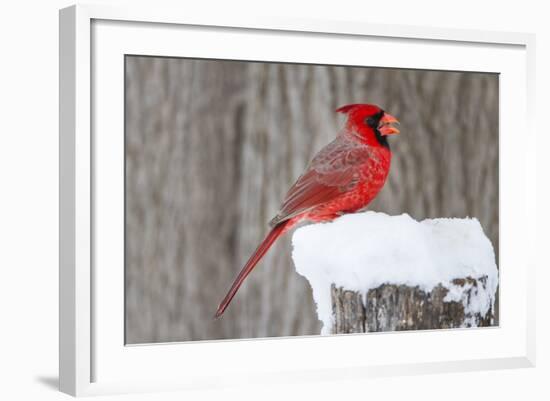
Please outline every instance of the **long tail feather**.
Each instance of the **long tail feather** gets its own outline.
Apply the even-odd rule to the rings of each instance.
[[[269,249],[278,237],[286,231],[285,228],[288,224],[289,220],[282,222],[274,227],[272,229],[255,251],[240,272],[234,281],[229,291],[218,307],[215,318],[219,318],[224,312],[230,303],[240,287],[246,278],[265,254]]]

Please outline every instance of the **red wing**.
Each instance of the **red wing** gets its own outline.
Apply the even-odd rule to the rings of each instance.
[[[368,147],[349,140],[338,138],[319,152],[305,172],[289,190],[278,214],[270,223],[274,225],[293,217],[303,212],[330,201],[336,198],[343,193],[348,191],[357,185],[359,178],[358,166],[365,163],[370,157],[370,152]]]

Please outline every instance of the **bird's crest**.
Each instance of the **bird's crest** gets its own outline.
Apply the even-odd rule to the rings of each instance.
[[[347,113],[353,108],[359,105],[357,104],[349,104],[340,107],[336,109],[336,112],[343,113]]]

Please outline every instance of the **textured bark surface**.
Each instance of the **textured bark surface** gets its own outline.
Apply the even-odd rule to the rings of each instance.
[[[216,307],[239,270],[266,233],[269,219],[274,216],[286,191],[303,170],[312,156],[334,138],[344,119],[333,111],[340,105],[357,102],[377,103],[400,119],[402,135],[392,139],[393,160],[388,182],[369,209],[394,214],[407,213],[417,219],[441,217],[477,217],[498,252],[498,76],[493,74],[237,62],[128,56],[126,60],[126,189],[125,287],[126,305],[126,342],[134,343],[318,334],[320,330],[308,282],[294,272],[291,259],[289,235],[278,241],[247,280],[222,319],[212,320]]]
[[[465,308],[462,302],[450,301],[444,301],[449,290],[440,284],[427,293],[417,287],[398,285],[384,284],[367,292],[365,301],[362,293],[348,290],[332,285],[331,289],[334,324],[331,331],[333,334],[413,330],[440,329],[467,327],[482,327],[494,325],[494,317],[491,308],[486,315],[465,313]],[[469,277],[464,279],[454,279],[452,283],[464,288],[465,298],[469,300],[472,291],[478,286],[485,286],[487,281],[483,279],[477,280]]]

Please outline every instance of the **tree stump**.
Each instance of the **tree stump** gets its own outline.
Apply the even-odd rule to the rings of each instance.
[[[376,288],[370,289],[366,294],[366,303],[363,298],[364,292],[347,290],[341,287],[331,286],[333,325],[331,329],[331,334],[374,332],[412,330],[439,329],[466,327],[479,327],[490,326],[494,324],[493,306],[491,305],[485,314],[477,311],[474,304],[478,292],[486,290],[487,282],[487,276],[476,279],[470,277],[452,280],[452,290],[440,284],[428,292],[421,290],[418,286],[414,287],[404,285],[384,284]]]

